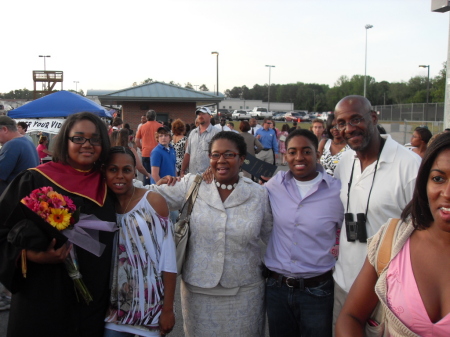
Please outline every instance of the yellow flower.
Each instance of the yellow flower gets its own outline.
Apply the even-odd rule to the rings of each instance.
[[[61,205],[64,206],[66,205],[66,203],[63,196],[57,192],[53,191],[50,192],[46,195],[51,199],[55,198],[61,200]]]
[[[71,215],[68,211],[67,209],[60,209],[50,208],[51,212],[48,217],[47,220],[50,224],[60,231],[65,229],[70,225],[70,221]]]

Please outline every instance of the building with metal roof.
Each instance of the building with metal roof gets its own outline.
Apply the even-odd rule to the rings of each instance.
[[[224,95],[220,93],[216,95],[210,92],[198,91],[160,82],[154,82],[115,91],[109,90],[88,90],[86,96],[94,100],[98,100],[104,106],[121,106],[121,115],[124,121],[132,126],[135,130],[140,122],[140,117],[146,113],[150,109],[155,110],[157,114],[157,120],[162,121],[174,120],[178,118],[182,119],[185,123],[193,123],[195,119],[195,111],[197,106],[210,105],[215,105],[224,99]]]

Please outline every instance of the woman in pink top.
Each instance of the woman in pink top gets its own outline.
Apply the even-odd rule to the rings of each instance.
[[[45,136],[41,136],[39,140],[39,143],[36,149],[38,153],[39,159],[41,160],[47,156],[52,156],[52,152],[47,149],[48,142],[48,138]]]
[[[450,336],[450,132],[437,137],[427,150],[418,173],[413,199],[402,212],[402,222],[394,239],[391,262],[378,278],[373,266],[376,262],[376,249],[386,225],[369,242],[368,257],[358,277],[352,287],[336,324],[336,336],[363,336],[366,323],[379,300],[386,314],[386,328],[390,336],[414,336],[437,337]],[[373,326],[376,322],[371,321]]]

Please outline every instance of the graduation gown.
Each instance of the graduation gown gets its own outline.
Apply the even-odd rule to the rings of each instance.
[[[94,214],[101,220],[116,222],[114,200],[107,193],[105,183],[98,172],[90,173],[83,173],[75,170],[69,166],[56,163],[48,163],[50,170],[45,170],[45,164],[37,168],[24,171],[13,180],[0,198],[0,281],[13,293],[9,317],[7,336],[45,336],[66,337],[84,336],[101,337],[104,332],[104,321],[110,293],[110,274],[114,233],[99,231],[99,241],[107,245],[102,255],[98,257],[77,246],[76,248],[82,277],[94,300],[87,306],[82,298],[78,301],[73,282],[68,275],[64,264],[39,264],[28,261],[28,270],[26,279],[22,276],[19,257],[22,247],[17,247],[8,242],[7,235],[20,218],[14,211],[22,198],[29,195],[36,188],[51,186],[56,191],[71,198],[82,213]],[[60,169],[62,174],[54,180],[51,173]],[[95,176],[85,177],[90,174]]]

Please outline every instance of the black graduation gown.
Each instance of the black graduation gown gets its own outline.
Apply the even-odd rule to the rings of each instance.
[[[47,186],[52,186],[54,190],[71,198],[83,213],[96,215],[100,220],[116,222],[114,202],[110,196],[106,197],[103,207],[84,197],[70,193],[58,187],[37,171],[27,170],[18,175],[11,183],[0,198],[0,281],[13,293],[9,318],[7,336],[14,337],[38,336],[73,337],[85,336],[100,337],[104,334],[104,320],[109,301],[110,289],[110,275],[114,234],[109,232],[99,232],[99,241],[107,245],[101,257],[97,257],[81,248],[76,246],[80,269],[83,279],[93,298],[93,302],[87,306],[82,298],[78,301],[75,292],[73,282],[69,277],[64,264],[38,264],[28,261],[28,270],[26,280],[22,277],[19,257],[21,248],[12,246],[7,240],[8,233],[18,219],[7,218],[23,197],[28,196],[34,189]]]

